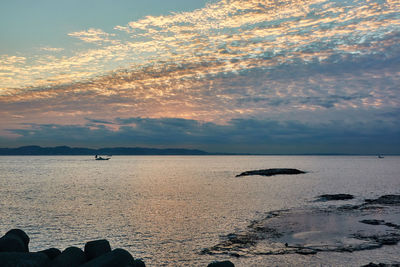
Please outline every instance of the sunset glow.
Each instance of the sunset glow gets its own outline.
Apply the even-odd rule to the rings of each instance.
[[[204,1],[201,7],[194,7],[190,10],[149,14],[121,24],[84,27],[76,31],[65,31],[59,28],[67,42],[64,46],[54,47],[51,35],[44,38],[39,47],[32,47],[27,36],[22,51],[4,46],[0,51],[0,146],[13,146],[30,144],[86,146],[171,146],[203,148],[209,150],[267,153],[279,151],[279,147],[288,152],[299,153],[308,152],[296,147],[297,143],[308,143],[314,152],[368,153],[365,145],[373,142],[373,153],[381,149],[391,153],[400,153],[400,63],[400,0],[305,1],[237,0]],[[4,25],[0,30],[2,39],[12,38],[7,33]],[[11,18],[2,16],[1,25],[12,24]]]

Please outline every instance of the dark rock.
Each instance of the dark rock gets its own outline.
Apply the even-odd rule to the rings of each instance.
[[[136,261],[135,259],[132,266],[135,267],[145,267],[145,263],[141,260],[140,259],[136,259]]]
[[[376,235],[364,235],[358,234],[352,235],[356,238],[362,240],[372,240],[380,247],[384,245],[396,245],[400,240],[400,233],[386,232],[388,233],[384,233]]]
[[[97,240],[88,242],[85,244],[84,251],[86,255],[87,260],[89,261],[93,259],[109,252],[111,252],[111,248],[109,243],[107,240],[103,239],[104,240]]]
[[[362,220],[359,222],[366,224],[375,225],[379,225],[384,224],[385,221],[384,220],[368,219],[364,219],[366,220]]]
[[[386,237],[378,239],[379,242],[383,245],[397,245],[397,244],[399,241],[399,237],[398,237],[392,236],[394,237]]]
[[[0,266],[5,267],[40,267],[47,266],[50,264],[50,260],[45,254],[41,253],[18,252],[0,252]]]
[[[0,238],[0,252],[29,252],[28,243],[29,245],[29,238],[25,232],[19,229],[13,229],[9,231],[4,235],[4,236]]]
[[[134,263],[135,263],[134,259],[131,254],[127,251],[123,249],[114,249],[114,250],[110,252],[96,258],[80,266],[83,267],[105,267],[124,266],[135,266]]]
[[[215,261],[217,262],[213,262],[207,265],[209,266],[206,267],[234,267],[234,264],[230,261],[223,261],[219,262]]]
[[[361,266],[362,267],[400,267],[400,264],[390,264],[380,263],[376,264],[371,262],[369,264]]]
[[[297,250],[296,249],[295,253],[303,255],[312,255],[317,254],[317,251],[313,249],[305,248],[301,248]]]
[[[230,233],[232,234],[228,234],[227,237],[226,244],[234,245],[237,246],[241,246],[245,247],[255,245],[257,237],[255,234],[249,233],[242,234],[238,234]]]
[[[80,249],[76,247],[70,247],[66,249],[58,256],[52,261],[52,267],[72,267],[79,266],[84,263],[86,262],[86,257],[84,252]]]
[[[370,262],[369,264],[361,266],[364,267],[376,267],[383,266],[381,264],[377,264]]]
[[[318,196],[319,197],[318,201],[327,201],[344,200],[349,200],[354,198],[354,196],[350,194],[325,194]]]
[[[390,222],[386,222],[388,223],[383,224],[389,227],[392,227],[396,229],[400,229],[400,225],[395,224]]]
[[[358,205],[344,205],[342,206],[337,208],[338,211],[347,211],[347,212],[355,210],[364,208],[364,206]],[[321,200],[316,200],[319,201]]]
[[[55,259],[57,257],[61,254],[61,251],[59,249],[55,248],[51,248],[37,252],[39,253],[43,253],[51,260]]]
[[[400,203],[400,195],[384,195],[376,199],[365,199],[365,202],[368,204],[374,204],[391,205],[399,205]]]
[[[243,172],[240,174],[235,176],[238,177],[252,175],[272,176],[274,175],[285,174],[290,174],[288,175],[297,174],[302,174],[306,172],[297,169],[285,168],[275,168],[271,169],[255,170]]]
[[[25,246],[26,251],[28,252],[29,250],[28,246],[29,244],[30,239],[29,237],[23,230],[19,229],[12,229],[6,233],[6,235],[10,235],[18,237],[22,240]]]
[[[4,236],[0,238],[0,252],[27,252],[24,244],[20,239],[12,237],[6,236]]]

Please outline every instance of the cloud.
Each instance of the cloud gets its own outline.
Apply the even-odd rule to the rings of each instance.
[[[68,34],[70,36],[75,37],[85,42],[90,43],[103,43],[112,42],[110,43],[116,42],[109,38],[112,36],[114,36],[114,34],[107,33],[102,30],[103,29],[97,29],[91,28],[86,31],[73,32]]]
[[[300,61],[306,63],[316,61],[323,62],[332,57],[339,59],[348,55],[357,56],[366,56],[380,53],[390,57],[389,48],[399,46],[398,37],[400,21],[397,15],[400,5],[397,1],[378,2],[374,1],[330,1],[314,0],[310,1],[290,0],[281,2],[253,0],[244,1],[234,0],[226,0],[207,4],[204,8],[188,12],[174,13],[162,16],[149,16],[130,22],[123,26],[117,25],[114,33],[108,33],[101,29],[92,29],[69,33],[69,36],[79,38],[85,42],[97,44],[98,47],[79,52],[72,57],[62,58],[36,59],[31,63],[15,70],[14,80],[19,81],[19,87],[55,85],[63,84],[81,79],[89,79],[121,67],[130,70],[144,69],[152,65],[157,68],[164,68],[165,63],[183,64],[190,62],[199,66],[212,63],[208,68],[193,69],[188,78],[202,77],[206,75],[218,75],[222,73],[236,73],[254,68],[269,69]],[[31,73],[30,80],[24,79],[25,74],[24,69]],[[4,81],[2,87],[10,86],[10,82]]]
[[[281,153],[340,153],[391,153],[399,151],[400,145],[399,138],[400,126],[393,127],[382,121],[374,121],[357,125],[339,121],[326,121],[322,123],[305,123],[289,120],[233,119],[226,124],[204,123],[194,120],[188,120],[176,118],[166,118],[154,119],[133,117],[122,119],[116,117],[115,121],[120,127],[116,130],[101,124],[70,125],[48,124],[28,124],[26,129],[10,129],[9,131],[19,135],[19,143],[50,145],[66,144],[78,146],[126,146],[189,147],[196,147],[216,152],[218,148],[230,147],[230,152]]]
[[[114,122],[108,121],[107,120],[95,119],[86,118],[86,120],[90,123],[95,124],[93,125],[102,124],[114,124]]]
[[[40,47],[40,50],[44,51],[53,52],[60,52],[64,50],[64,48],[46,47],[48,46],[44,47]]]
[[[326,118],[362,128],[371,114],[388,128],[393,127],[393,117],[375,114],[390,114],[400,106],[398,87],[400,83],[400,36],[399,1],[371,1],[351,0],[347,1],[301,0],[271,1],[265,0],[225,0],[209,3],[203,8],[188,12],[174,13],[162,16],[149,16],[117,26],[110,32],[93,28],[68,34],[89,44],[74,51],[65,50],[62,55],[47,51],[36,57],[1,55],[0,60],[0,130],[15,129],[22,123],[30,123],[39,129],[47,122],[59,127],[90,124],[86,134],[98,131],[107,134],[132,130],[133,124],[123,124],[123,119],[135,117],[138,133],[160,126],[159,131],[176,135],[176,129],[196,129],[197,134],[209,123],[210,131],[224,132],[235,127],[235,120],[255,118],[260,121],[298,121],[307,132],[312,122],[322,125]],[[194,140],[192,135],[183,135],[181,140]],[[169,142],[164,136],[157,136],[164,142]],[[18,133],[28,137],[24,131]],[[278,128],[285,129],[281,123]],[[141,136],[133,136],[140,140]]]
[[[48,111],[57,111],[65,118],[69,113],[78,111],[91,113],[100,111],[115,116],[126,117],[133,113],[142,117],[177,117],[208,121],[225,121],[235,117],[260,116],[264,114],[284,113],[301,110],[338,110],[364,108],[369,109],[379,108],[384,109],[398,107],[400,100],[396,85],[400,83],[399,62],[395,59],[390,59],[378,55],[361,57],[348,57],[337,63],[335,57],[323,62],[317,61],[305,64],[301,62],[286,64],[270,70],[255,68],[236,74],[224,73],[196,78],[190,78],[194,70],[213,68],[213,62],[199,66],[193,63],[164,65],[162,69],[150,66],[144,69],[117,72],[86,82],[79,82],[68,85],[39,88],[22,93],[0,97],[4,109],[31,112],[35,107],[44,115]]]

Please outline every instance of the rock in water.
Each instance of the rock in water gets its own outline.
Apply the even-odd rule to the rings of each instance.
[[[326,201],[343,200],[349,200],[354,198],[354,196],[350,194],[325,194],[318,196],[319,197],[318,201]]]
[[[242,172],[241,174],[235,176],[237,177],[253,175],[270,176],[284,174],[290,175],[297,174],[302,174],[306,172],[297,169],[287,168],[274,168],[270,169],[254,170]]]
[[[392,205],[400,205],[400,195],[384,195],[376,199],[365,199],[365,202],[368,204],[375,204]]]
[[[391,264],[380,263],[376,264],[372,262],[369,263],[369,264],[361,266],[362,267],[400,267],[400,264],[397,263]]]
[[[84,251],[86,255],[88,261],[92,260],[93,259],[109,252],[111,252],[111,248],[109,243],[107,240],[103,239],[104,240],[97,240],[88,242],[85,244]]]
[[[365,220],[361,220],[360,222],[365,224],[374,225],[381,225],[385,223],[385,221],[384,220],[370,219],[363,219]]]

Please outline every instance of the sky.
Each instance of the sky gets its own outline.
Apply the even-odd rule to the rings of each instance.
[[[194,148],[214,152],[285,154],[341,153],[348,154],[400,154],[400,0],[282,0],[146,0],[68,0],[6,0],[0,2],[0,147],[16,147],[25,145],[91,147],[141,146],[163,148]]]

